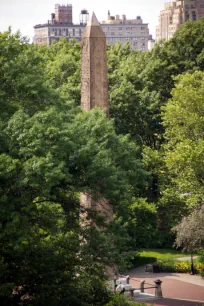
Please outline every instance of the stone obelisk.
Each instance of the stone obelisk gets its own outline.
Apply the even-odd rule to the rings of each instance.
[[[91,18],[91,19],[87,25],[84,33],[82,39],[81,47],[82,51],[81,76],[81,105],[84,111],[90,111],[92,108],[97,107],[103,109],[108,117],[109,115],[108,86],[107,66],[106,43],[106,39],[102,29],[94,13]],[[109,222],[113,220],[113,211],[112,207],[108,201],[104,198],[99,198],[98,200],[94,200],[91,194],[83,193],[80,197],[81,204],[85,209],[89,209],[94,210],[103,215],[106,221]],[[113,277],[113,267],[106,267],[106,272],[110,279],[114,278]]]
[[[88,111],[94,107],[98,107],[105,110],[108,116],[109,112],[108,91],[107,65],[106,46],[106,39],[103,31],[94,13],[88,23],[82,38],[82,44],[81,42],[82,52],[81,79],[81,105],[84,110]]]
[[[108,117],[109,115],[108,87],[107,65],[106,44],[106,39],[102,29],[94,13],[88,23],[82,38],[81,47],[82,56],[81,71],[81,106],[84,111],[90,111],[92,108],[97,107],[103,109]],[[107,221],[111,221],[113,216],[112,207],[105,198],[101,198],[97,200],[93,200],[92,195],[83,193],[81,196],[81,205],[86,209],[93,209],[100,213],[104,215]]]

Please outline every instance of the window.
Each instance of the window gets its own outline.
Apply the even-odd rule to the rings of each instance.
[[[192,11],[192,20],[196,21],[194,20],[196,20],[196,12],[194,11]]]

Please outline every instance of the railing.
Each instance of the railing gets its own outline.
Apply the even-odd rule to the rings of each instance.
[[[131,292],[131,295],[134,296],[134,292],[135,290],[139,290],[141,293],[145,293],[145,290],[151,289],[155,289],[155,297],[158,298],[163,298],[162,290],[161,287],[162,281],[160,280],[159,279],[154,281],[155,284],[148,283],[144,280],[140,281],[134,278],[130,278],[128,275],[126,278],[127,285],[129,285],[130,281],[131,280],[132,280],[139,283],[140,285],[139,284],[138,288],[134,288],[123,290],[124,291],[120,293],[125,293],[123,292],[127,291]]]
[[[161,287],[162,281],[158,279],[159,280],[154,281],[155,285],[150,283],[148,283],[144,280],[140,281],[137,282],[140,282],[140,287],[136,289],[135,287],[135,290],[140,290],[141,293],[143,293],[146,291],[144,290],[151,289],[155,289],[155,297],[159,298],[163,298],[162,290]],[[132,280],[137,281],[136,279],[132,279]],[[148,285],[150,286],[145,286]]]

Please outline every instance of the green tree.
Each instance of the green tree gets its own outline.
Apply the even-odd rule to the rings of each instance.
[[[114,262],[113,253],[118,259],[117,250],[110,245],[115,240],[122,250],[122,244],[114,234],[114,225],[111,233],[108,228],[99,232],[89,228],[81,229],[79,222],[79,192],[90,192],[94,198],[106,197],[112,204],[116,211],[126,201],[130,201],[133,195],[139,194],[141,185],[145,184],[147,174],[140,163],[138,149],[128,136],[116,135],[113,120],[107,121],[105,114],[99,110],[83,114],[80,108],[74,107],[76,96],[72,97],[59,90],[73,75],[75,68],[65,67],[65,80],[60,79],[60,72],[66,62],[62,60],[63,52],[76,52],[76,58],[79,53],[79,46],[72,43],[68,45],[63,41],[49,48],[30,45],[20,40],[19,34],[12,35],[10,31],[1,35],[0,49],[2,62],[0,79],[1,89],[0,107],[5,110],[5,115],[1,116],[0,147],[0,253],[1,276],[0,283],[0,301],[3,306],[29,303],[33,305],[44,305],[48,302],[50,306],[77,305],[104,305],[110,298],[105,283],[104,265]],[[45,71],[54,64],[48,77]],[[54,57],[57,52],[61,53],[55,63]],[[73,60],[69,53],[67,59]],[[56,76],[53,68],[57,67]]]
[[[172,229],[176,232],[176,236],[175,245],[178,247],[182,247],[185,251],[189,251],[191,252],[196,251],[202,249],[203,251],[204,247],[204,221],[203,223],[204,215],[204,205],[199,206],[201,207],[196,207],[193,211],[189,216],[183,218],[179,224]]]
[[[196,72],[192,74],[188,74],[178,77],[176,87],[172,92],[172,98],[164,109],[163,119],[164,125],[166,128],[166,137],[167,143],[165,147],[166,153],[166,164],[169,170],[173,184],[176,186],[179,197],[183,199],[190,205],[194,205],[203,201],[203,196],[204,192],[203,185],[203,176],[204,170],[203,166],[204,150],[204,141],[203,137],[204,127],[203,117],[204,111],[203,101],[204,93],[204,72]]]

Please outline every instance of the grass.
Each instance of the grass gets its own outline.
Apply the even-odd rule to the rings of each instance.
[[[183,253],[183,252],[171,249],[145,249],[138,253],[141,257],[150,258],[160,259],[162,260],[169,259],[173,259],[185,257],[188,257],[192,254],[188,253]]]
[[[132,261],[133,266],[135,267],[143,265],[150,263],[156,262],[158,260],[172,260],[177,258],[188,257],[192,254],[188,253],[183,253],[183,252],[171,249],[145,249],[137,253],[137,255]]]

